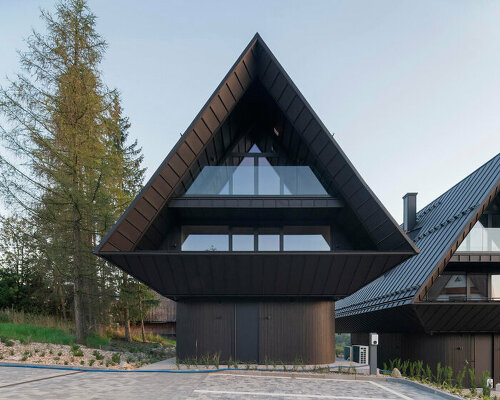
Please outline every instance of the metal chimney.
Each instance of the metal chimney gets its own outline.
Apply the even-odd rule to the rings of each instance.
[[[411,231],[415,227],[416,221],[416,199],[417,193],[408,193],[403,197],[404,205],[404,212],[403,229],[407,232]]]

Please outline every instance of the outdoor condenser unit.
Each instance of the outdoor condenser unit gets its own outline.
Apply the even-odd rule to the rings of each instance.
[[[352,347],[352,354],[351,361],[362,364],[368,364],[369,360],[368,353],[368,346],[354,345]]]
[[[351,360],[352,348],[351,346],[345,346],[344,349],[344,359],[347,360]]]

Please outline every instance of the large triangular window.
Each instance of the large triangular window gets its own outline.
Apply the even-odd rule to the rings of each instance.
[[[247,152],[232,152],[226,159],[224,165],[204,167],[186,192],[186,196],[214,195],[229,196],[327,196],[329,195],[309,165],[294,165],[282,155],[276,152],[263,152],[257,144],[253,144]]]

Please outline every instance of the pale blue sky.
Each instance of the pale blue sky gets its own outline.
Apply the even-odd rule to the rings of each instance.
[[[90,7],[98,17],[97,28],[110,45],[102,67],[107,85],[120,89],[125,110],[132,123],[131,133],[142,145],[149,177],[184,131],[253,35],[258,31],[369,185],[397,220],[402,220],[402,195],[409,191],[419,191],[419,209],[500,151],[500,2],[486,1],[272,1],[134,1],[90,0]],[[18,65],[16,49],[24,49],[23,41],[32,27],[40,29],[39,7],[52,9],[54,0],[0,0],[0,84],[4,84],[6,75],[12,76]]]

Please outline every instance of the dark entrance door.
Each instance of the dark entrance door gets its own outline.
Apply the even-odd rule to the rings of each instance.
[[[235,328],[235,359],[239,361],[250,362],[258,362],[258,350],[259,312],[259,304],[257,303],[240,303],[236,304],[235,315],[236,319]]]

